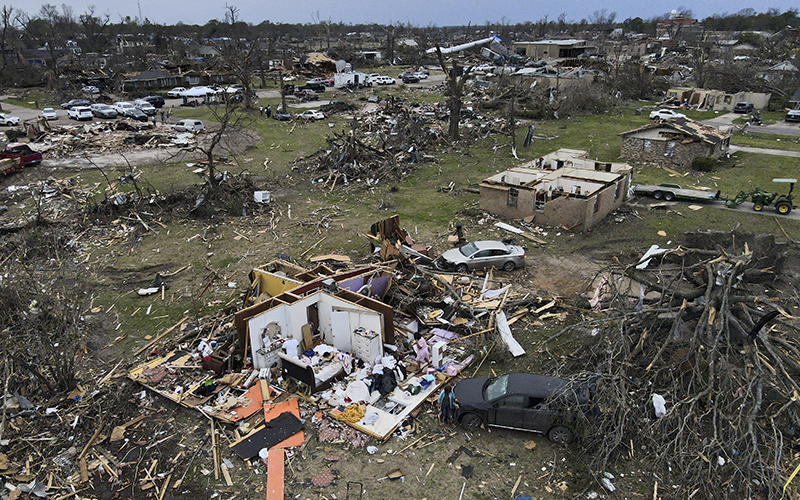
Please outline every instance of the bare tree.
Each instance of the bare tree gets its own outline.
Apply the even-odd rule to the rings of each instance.
[[[223,92],[223,105],[210,107],[211,112],[214,119],[219,125],[208,134],[207,140],[199,142],[197,148],[206,157],[207,165],[207,175],[209,187],[213,188],[218,182],[216,178],[216,168],[215,151],[221,146],[223,142],[228,136],[243,132],[243,123],[247,117],[242,111],[240,105],[228,98],[228,92]]]
[[[386,59],[390,65],[394,63],[396,39],[403,27],[401,23],[395,25],[391,24],[388,26],[382,28],[386,36]]]
[[[5,69],[8,64],[7,55],[7,50],[13,42],[17,31],[15,25],[20,14],[12,7],[3,5],[0,9],[0,54],[2,58],[2,68]]]
[[[108,42],[108,38],[110,27],[110,16],[107,14],[99,17],[95,15],[94,7],[90,6],[86,13],[79,15],[79,21],[83,37],[83,49],[87,52],[100,52],[104,50]]]
[[[46,4],[41,7],[38,17],[28,18],[23,21],[25,34],[31,42],[44,47],[48,54],[47,68],[48,76],[48,85],[53,90],[60,88],[60,72],[58,66],[58,60],[62,53],[63,48],[69,34],[71,34],[74,23],[72,8],[63,4],[61,13],[54,5]]]
[[[448,68],[440,47],[437,44],[436,53],[440,66],[445,73],[447,78],[447,85],[445,94],[447,97],[448,108],[450,113],[449,124],[449,136],[451,140],[455,141],[459,139],[459,123],[464,86],[473,66],[462,68],[454,57],[451,61],[451,68]]]

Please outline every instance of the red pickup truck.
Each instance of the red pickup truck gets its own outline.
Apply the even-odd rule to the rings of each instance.
[[[42,160],[42,154],[31,149],[29,145],[25,143],[9,143],[4,150],[0,150],[0,159],[15,158],[13,159],[19,158],[24,166],[40,163]]]

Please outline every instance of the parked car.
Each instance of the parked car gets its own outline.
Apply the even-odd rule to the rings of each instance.
[[[67,111],[67,115],[69,119],[82,120],[92,120],[93,116],[91,108],[87,106],[73,106]]]
[[[100,103],[95,103],[90,106],[92,113],[95,117],[102,118],[116,118],[118,114],[115,108],[109,105]]]
[[[396,83],[396,81],[394,78],[387,76],[379,76],[373,79],[371,77],[370,81],[379,85],[392,85]]]
[[[402,77],[402,82],[408,84],[413,83],[417,83],[420,81],[419,77],[413,74],[407,74],[403,76]]]
[[[176,132],[200,132],[205,130],[205,127],[202,121],[198,120],[190,119],[184,119],[171,126]]]
[[[785,121],[788,122],[800,122],[800,109],[795,109],[788,111],[787,116],[786,114]]]
[[[298,115],[297,114],[298,118],[306,120],[315,120],[313,121],[325,119],[325,115],[321,111],[315,110],[306,110]]]
[[[139,109],[147,115],[150,116],[157,114],[157,109],[153,105],[147,101],[140,99],[133,102],[134,106]]]
[[[47,120],[56,120],[58,117],[56,111],[52,108],[44,108],[42,111],[42,116]]]
[[[114,102],[113,106],[116,111],[118,116],[130,116],[130,114],[136,107],[132,103],[124,101]]]
[[[463,427],[474,429],[484,425],[536,432],[547,436],[552,442],[570,444],[574,437],[574,423],[580,412],[587,416],[595,415],[600,412],[591,402],[591,385],[585,382],[571,381],[553,377],[522,373],[512,373],[492,378],[471,378],[458,381],[453,390],[456,406],[456,419]]]
[[[20,123],[20,118],[15,116],[10,115],[8,114],[0,113],[0,125],[10,126],[19,125]]]
[[[429,77],[429,73],[426,71],[417,71],[412,74],[421,80],[427,79]]]
[[[751,113],[754,109],[754,105],[751,103],[746,101],[742,101],[735,104],[734,109],[734,113]]]
[[[165,101],[163,97],[156,95],[152,95],[154,96],[148,96],[141,99],[148,102],[156,108],[162,108],[165,103]]]
[[[319,99],[319,94],[311,90],[299,90],[293,94],[301,101],[311,101]]]
[[[344,111],[348,111],[354,109],[355,107],[354,105],[348,102],[342,101],[329,101],[329,102],[320,106],[320,111],[327,113],[334,112]]]
[[[324,83],[314,83],[308,82],[304,85],[299,87],[299,90],[303,91],[304,90],[308,90],[313,91],[318,93],[325,92],[327,88]]]
[[[314,78],[307,80],[306,84],[321,84],[326,85],[328,79],[319,77],[318,78]]]
[[[11,158],[21,158],[23,164],[26,165],[36,164],[42,161],[42,154],[31,149],[29,145],[25,143],[9,143],[4,150],[0,151],[0,159]]]
[[[457,248],[446,251],[435,261],[435,266],[441,270],[454,270],[458,272],[466,272],[471,269],[481,269],[489,267],[494,267],[508,271],[512,271],[517,268],[525,266],[525,250],[519,246],[499,241],[476,241]]]
[[[272,118],[279,121],[288,121],[292,120],[292,115],[286,112],[282,111],[277,111],[272,114]]]
[[[175,87],[166,93],[167,97],[174,98],[176,98],[181,97],[181,93],[185,91],[187,89],[184,87]]]
[[[91,85],[87,85],[82,87],[82,92],[92,94],[98,94],[100,93],[100,89],[96,86]]]
[[[134,120],[144,122],[150,121],[148,117],[143,111],[139,109],[134,107],[134,108],[127,110],[125,116]]]
[[[84,99],[73,99],[60,105],[62,109],[69,109],[74,106],[88,106],[92,104],[91,101]]]
[[[650,114],[650,119],[665,119],[686,118],[686,115],[681,113],[676,112],[670,109],[659,109],[661,110],[652,111]]]

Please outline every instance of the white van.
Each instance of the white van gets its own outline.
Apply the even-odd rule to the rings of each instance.
[[[184,119],[171,126],[175,131],[182,132],[197,132],[204,131],[205,127],[202,121],[198,120],[190,119]]]

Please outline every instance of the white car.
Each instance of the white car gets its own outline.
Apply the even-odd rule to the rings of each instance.
[[[74,106],[68,110],[67,114],[69,119],[82,120],[92,120],[93,116],[92,110],[87,106]]]
[[[373,79],[369,79],[374,83],[376,83],[379,85],[392,85],[396,83],[396,81],[394,78],[387,76],[379,76]]]
[[[15,125],[20,125],[20,117],[13,116],[6,114],[0,113],[0,125],[10,126]]]
[[[686,118],[686,115],[681,113],[676,112],[670,109],[659,109],[661,110],[652,111],[650,114],[650,119],[667,119],[682,118]]]
[[[190,119],[184,119],[172,125],[173,129],[178,132],[197,132],[204,131],[205,127],[202,121],[198,120]]]
[[[85,93],[94,94],[99,94],[100,92],[99,88],[98,87],[89,85],[90,86],[84,86],[81,90]]]
[[[44,108],[42,111],[42,116],[47,120],[57,120],[58,117],[56,112],[54,108]]]
[[[413,75],[421,80],[426,79],[427,79],[429,75],[428,74],[424,72],[419,71],[417,72],[413,72],[412,75]]]
[[[167,92],[167,97],[173,98],[177,98],[181,96],[181,93],[185,91],[187,89],[184,87],[176,87]]]
[[[139,109],[147,115],[150,116],[157,114],[157,110],[150,102],[143,100],[139,99],[134,101],[134,106]]]
[[[113,106],[116,111],[118,116],[127,116],[131,114],[133,109],[137,109],[131,102],[119,101],[121,102],[114,102]]]
[[[297,115],[299,119],[310,120],[321,120],[325,119],[325,115],[321,111],[315,110],[307,110]]]

